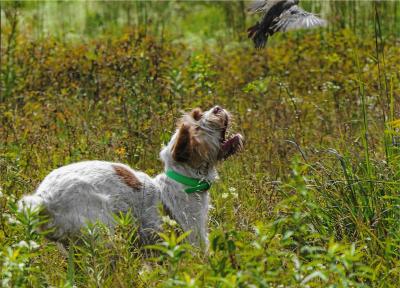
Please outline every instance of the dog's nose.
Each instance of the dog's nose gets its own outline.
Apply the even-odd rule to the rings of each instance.
[[[218,106],[215,106],[212,111],[214,114],[217,114],[222,111],[222,108]]]

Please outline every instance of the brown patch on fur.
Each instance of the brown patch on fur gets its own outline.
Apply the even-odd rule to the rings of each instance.
[[[178,135],[175,144],[172,149],[172,155],[175,160],[181,162],[186,162],[193,167],[197,167],[206,161],[210,156],[210,148],[207,143],[201,140],[201,131],[196,131],[196,127],[190,125],[190,123],[182,123],[179,129]]]
[[[191,139],[191,135],[190,128],[191,128],[188,124],[182,123],[178,133],[177,139],[172,149],[172,155],[175,160],[181,162],[185,162],[189,160],[192,152]]]
[[[136,190],[141,188],[142,184],[136,176],[129,170],[122,166],[114,165],[112,165],[113,168],[118,176],[123,180],[126,185]]]
[[[193,109],[190,113],[190,114],[193,118],[194,119],[197,121],[199,121],[201,118],[203,114],[202,110],[200,108],[197,108]]]
[[[192,138],[193,152],[192,151],[191,163],[190,163],[192,167],[197,167],[201,165],[201,164],[210,160],[210,148],[208,144],[207,143],[203,141],[199,141],[195,138]]]

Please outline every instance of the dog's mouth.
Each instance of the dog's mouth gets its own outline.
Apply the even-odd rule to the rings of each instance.
[[[229,136],[228,130],[230,122],[230,114],[224,109],[219,106],[216,106],[208,111],[210,120],[214,127],[220,131],[219,141],[220,147],[218,154],[218,160],[223,160],[234,154],[239,151],[243,148],[243,138],[240,134],[236,134]]]
[[[227,116],[223,128],[221,132],[220,143],[220,151],[218,157],[219,160],[224,160],[230,156],[241,150],[243,147],[243,139],[242,135],[238,133],[227,137],[227,133],[229,121],[228,117]]]

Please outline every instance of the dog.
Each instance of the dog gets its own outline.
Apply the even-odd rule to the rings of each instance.
[[[132,212],[139,225],[139,236],[141,241],[148,244],[154,242],[155,236],[162,228],[162,218],[161,205],[165,213],[179,224],[184,231],[191,231],[187,239],[194,246],[208,246],[208,233],[207,229],[209,200],[208,190],[217,177],[216,164],[241,150],[243,146],[243,138],[239,133],[226,140],[227,130],[232,120],[229,112],[218,106],[204,112],[197,108],[183,115],[177,125],[176,131],[169,142],[160,153],[160,157],[164,164],[164,172],[153,178],[142,172],[136,171],[125,164],[101,161],[85,161],[64,166],[54,170],[46,176],[33,195],[24,196],[19,203],[20,209],[40,209],[49,219],[45,226],[50,232],[45,236],[59,243],[67,243],[67,240],[79,235],[81,228],[92,222],[100,221],[112,229],[115,224],[113,214]]]

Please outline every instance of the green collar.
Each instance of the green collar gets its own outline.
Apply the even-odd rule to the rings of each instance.
[[[211,186],[211,184],[205,181],[194,178],[191,178],[178,173],[170,169],[168,169],[166,173],[167,176],[172,179],[179,183],[183,184],[190,187],[191,188],[187,188],[184,190],[187,194],[188,193],[200,192],[208,190]]]

